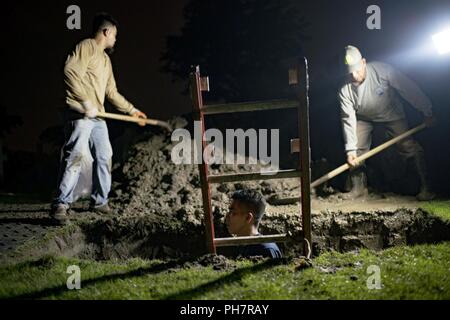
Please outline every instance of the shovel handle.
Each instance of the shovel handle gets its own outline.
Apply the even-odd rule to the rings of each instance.
[[[424,123],[388,141],[355,159],[360,162],[365,160],[369,158],[402,140],[422,130],[428,126]],[[311,188],[314,188],[320,185],[344,172],[351,168],[347,163],[333,170],[311,183]],[[294,204],[300,200],[299,196],[294,198],[288,198],[276,199],[273,204],[278,204],[282,205],[289,204]]]
[[[356,159],[357,162],[361,162],[375,155],[391,146],[404,139],[422,130],[428,126],[424,123],[386,142],[373,149],[357,158]],[[350,169],[350,165],[346,163],[311,183],[311,189],[318,186],[333,178],[349,169]]]
[[[138,118],[131,116],[124,115],[111,113],[103,112],[98,112],[97,115],[98,117],[111,119],[123,121],[130,122],[138,123],[143,122],[147,124],[152,125],[163,127],[170,131],[172,131],[171,127],[167,122],[154,119],[148,119]]]

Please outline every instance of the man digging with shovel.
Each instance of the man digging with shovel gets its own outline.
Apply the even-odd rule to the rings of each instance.
[[[111,209],[108,205],[108,196],[111,186],[111,169],[112,149],[105,120],[96,117],[105,110],[103,105],[105,97],[120,111],[137,118],[147,119],[146,115],[137,109],[120,94],[117,89],[110,59],[105,51],[112,52],[116,41],[117,23],[109,14],[100,14],[95,17],[93,25],[93,37],[80,42],[66,60],[64,71],[66,89],[65,130],[66,140],[62,150],[59,183],[57,195],[52,204],[51,216],[60,223],[67,223],[67,211],[73,200],[73,193],[79,179],[82,161],[87,156],[87,152],[91,152],[93,159],[93,185],[91,197],[91,209],[101,213],[110,213]],[[146,121],[139,121],[139,125],[144,126]]]
[[[356,158],[368,152],[371,147],[371,134],[375,124],[381,124],[386,130],[387,135],[392,138],[408,131],[408,125],[403,108],[402,98],[423,114],[426,125],[431,126],[434,122],[431,103],[414,82],[388,64],[376,62],[366,63],[357,47],[347,46],[345,50],[345,65],[349,80],[342,86],[339,92],[339,96],[347,162],[351,168],[350,177],[352,188],[350,192],[342,195],[346,199],[353,199],[367,195],[367,182],[362,163],[358,163]],[[433,199],[435,195],[430,192],[423,149],[416,141],[409,137],[396,144],[398,152],[406,159],[412,159],[420,179],[421,185],[420,191],[416,196],[418,200],[424,201]]]

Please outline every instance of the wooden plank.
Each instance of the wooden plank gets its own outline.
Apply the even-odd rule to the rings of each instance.
[[[228,104],[206,105],[202,108],[202,112],[206,115],[217,114],[229,113],[246,112],[256,111],[273,110],[282,109],[297,108],[298,104],[298,101],[284,100],[270,100],[272,101],[256,102],[232,103]]]
[[[244,245],[256,244],[274,242],[286,242],[288,238],[286,234],[280,234],[276,235],[269,235],[255,236],[241,237],[219,238],[215,238],[214,242],[217,247]]]
[[[263,174],[261,172],[247,173],[236,174],[216,175],[212,175],[208,176],[208,181],[211,183],[226,183],[242,181],[268,180],[278,179],[297,178],[301,176],[301,172],[298,170],[292,169],[294,170],[281,170],[276,172],[272,172]]]

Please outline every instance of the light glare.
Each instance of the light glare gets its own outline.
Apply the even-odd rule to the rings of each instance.
[[[440,55],[441,54],[445,54],[450,53],[450,28],[447,29],[439,33],[432,36],[433,41]]]

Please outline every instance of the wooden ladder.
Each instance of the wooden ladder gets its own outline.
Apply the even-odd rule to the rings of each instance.
[[[304,252],[308,257],[311,253],[311,201],[310,188],[311,180],[310,157],[309,114],[309,100],[308,96],[309,84],[307,58],[302,58],[297,61],[295,68],[289,70],[289,84],[295,86],[298,101],[278,100],[261,102],[239,103],[212,105],[203,105],[202,92],[209,92],[209,77],[201,77],[199,65],[190,75],[190,84],[194,115],[194,120],[199,121],[202,135],[202,156],[207,144],[205,133],[205,115],[280,109],[297,108],[298,112],[298,130],[300,139],[291,139],[291,153],[299,152],[299,168],[290,170],[281,170],[271,173],[247,173],[216,175],[209,175],[207,162],[202,160],[199,166],[203,205],[205,214],[206,240],[207,249],[210,253],[216,254],[216,247],[254,244],[272,242],[284,242],[288,239],[286,234],[246,237],[215,238],[211,197],[211,183],[225,183],[242,181],[296,178],[300,178],[301,188],[301,209]]]

